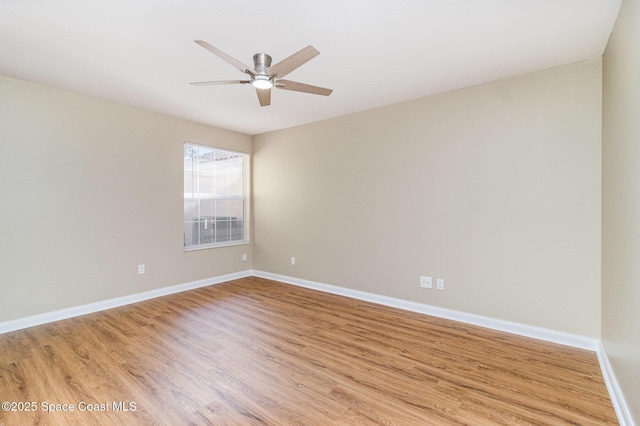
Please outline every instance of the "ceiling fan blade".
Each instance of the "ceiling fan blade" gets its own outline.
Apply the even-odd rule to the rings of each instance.
[[[271,101],[271,89],[256,89],[256,91],[260,104],[262,107],[267,106],[269,106]]]
[[[194,42],[214,54],[228,63],[235,67],[242,72],[253,75],[255,74],[250,67],[247,66],[242,63],[219,49],[213,46],[207,42],[202,40],[194,40]]]
[[[306,84],[288,80],[276,80],[275,87],[282,89],[295,91],[314,94],[328,96],[332,93],[332,89],[325,88]]]
[[[189,84],[196,86],[216,85],[231,84],[246,84],[250,83],[250,80],[225,80],[223,81],[208,81],[196,82],[192,82]]]
[[[282,60],[268,69],[268,73],[272,76],[275,75],[279,78],[283,77],[293,71],[319,54],[320,52],[310,45]]]

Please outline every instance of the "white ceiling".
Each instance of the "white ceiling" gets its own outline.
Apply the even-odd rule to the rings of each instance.
[[[0,74],[32,81],[252,135],[324,119],[601,56],[610,34],[622,0],[271,0],[0,0]],[[253,54],[260,52],[272,55],[274,64],[307,45],[313,45],[321,54],[287,76],[287,79],[335,89],[330,97],[273,89],[271,106],[260,108],[255,90],[248,85],[190,86],[191,81],[241,79],[247,76],[193,42],[197,39],[205,40],[242,62],[251,66]]]

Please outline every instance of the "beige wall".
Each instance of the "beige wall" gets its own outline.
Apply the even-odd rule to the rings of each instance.
[[[0,322],[249,269],[251,264],[241,262],[241,254],[246,252],[251,257],[251,245],[183,252],[183,142],[187,141],[247,152],[251,152],[251,137],[4,77],[0,77],[0,292]],[[137,264],[146,264],[146,275],[137,275]]]
[[[546,71],[254,137],[254,269],[261,270],[595,338],[600,336],[600,213],[601,63],[599,59]],[[445,292],[419,288],[419,275],[445,278]],[[297,266],[289,265],[290,256],[297,257]]]
[[[611,365],[635,423],[640,425],[640,83],[640,2],[636,0],[625,0],[604,56],[603,76],[603,202],[602,311],[602,339]]]

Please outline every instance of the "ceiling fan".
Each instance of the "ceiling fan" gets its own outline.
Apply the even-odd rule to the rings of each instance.
[[[249,76],[249,80],[232,80],[195,82],[189,83],[197,86],[227,84],[249,84],[256,88],[257,95],[261,106],[268,106],[271,102],[271,88],[275,88],[327,96],[332,93],[332,89],[324,88],[288,80],[282,78],[316,56],[320,53],[313,46],[308,46],[277,63],[271,67],[272,57],[263,53],[256,53],[253,58],[254,64],[253,70],[234,58],[203,40],[195,40],[196,43]]]

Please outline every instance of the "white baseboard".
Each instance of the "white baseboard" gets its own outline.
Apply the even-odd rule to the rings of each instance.
[[[253,270],[252,275],[312,289],[406,310],[456,321],[523,336],[583,349],[594,351],[598,350],[599,340],[582,336],[492,318],[434,306],[341,287],[261,271]]]
[[[425,314],[515,334],[593,351],[599,351],[599,340],[537,327],[457,311],[356,290],[301,279],[257,270],[243,271],[163,288],[93,303],[21,318],[0,323],[0,334],[21,329],[113,308],[167,295],[250,276],[255,276],[274,280],[298,286],[344,296],[406,310]]]
[[[40,314],[8,321],[4,322],[0,322],[0,334],[56,321],[70,318],[92,313],[142,301],[176,293],[246,277],[251,276],[251,271],[241,271],[243,272],[234,273],[196,281],[157,289],[141,293],[134,294],[112,299]]]
[[[615,411],[619,422],[620,426],[633,426],[634,422],[632,418],[631,413],[617,380],[609,360],[603,343],[600,340],[597,353],[602,373]]]
[[[294,285],[371,302],[401,309],[453,320],[483,327],[570,346],[595,351],[599,351],[599,340],[542,328],[477,315],[434,306],[331,285],[257,270],[249,270],[177,285],[93,303],[36,315],[0,323],[0,334],[12,331],[108,309],[180,292],[250,276],[255,276],[274,280]]]

